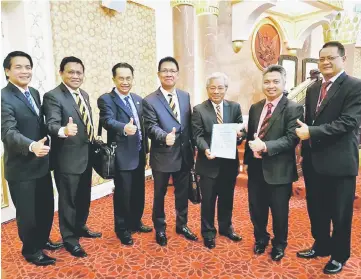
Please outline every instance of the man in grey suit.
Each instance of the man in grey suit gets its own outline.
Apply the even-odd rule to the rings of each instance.
[[[223,100],[228,87],[228,77],[222,73],[213,73],[207,80],[206,85],[209,99],[194,107],[192,119],[192,124],[194,136],[198,149],[196,165],[196,171],[200,176],[200,184],[202,196],[201,211],[201,230],[205,246],[210,249],[215,248],[215,240],[216,230],[214,225],[215,209],[215,204],[218,196],[218,219],[219,233],[227,237],[233,241],[241,241],[241,237],[235,233],[232,224],[232,218],[234,190],[239,168],[238,152],[236,152],[236,146],[234,146],[236,155],[235,159],[216,158],[210,151],[213,127],[214,124],[233,123],[243,123],[240,104],[231,101]],[[238,145],[242,142],[241,136],[244,134],[238,130]]]
[[[175,191],[176,223],[176,232],[183,235],[188,239],[193,240],[197,240],[197,236],[191,232],[187,226],[188,206],[188,191],[190,175],[190,170],[193,166],[194,162],[191,138],[191,110],[189,93],[180,90],[175,88],[176,82],[178,78],[179,67],[177,61],[172,57],[166,57],[161,59],[158,65],[158,76],[161,83],[161,87],[146,97],[143,102],[145,128],[149,138],[151,139],[150,162],[154,179],[153,221],[156,232],[156,240],[159,245],[163,246],[167,245],[165,214],[164,209],[164,198],[166,193],[169,177],[172,175]]]
[[[292,191],[292,183],[298,179],[295,158],[295,148],[299,141],[295,131],[297,124],[297,119],[303,119],[303,109],[301,105],[287,99],[283,93],[286,81],[286,73],[284,67],[277,65],[271,65],[263,71],[263,92],[267,97],[257,103],[252,105],[249,112],[248,131],[244,160],[244,164],[248,166],[248,184],[249,206],[251,218],[254,228],[255,243],[254,250],[255,254],[263,254],[268,243],[270,236],[267,230],[269,207],[272,213],[274,237],[272,241],[273,248],[271,254],[272,261],[280,261],[284,256],[284,251],[287,245],[289,201]]]
[[[60,73],[63,82],[57,87],[44,95],[44,108],[46,117],[47,127],[52,139],[52,145],[51,160],[53,165],[55,180],[59,193],[59,219],[60,229],[66,250],[76,257],[86,257],[87,255],[79,243],[79,237],[85,237],[92,238],[101,237],[101,233],[92,232],[87,228],[86,223],[89,213],[91,194],[92,162],[91,154],[94,133],[91,109],[88,95],[84,90],[80,89],[84,76],[84,66],[81,60],[75,57],[71,56],[63,59],[60,65]]]
[[[49,150],[48,141],[39,92],[35,89],[29,86],[32,76],[33,63],[30,55],[21,51],[15,51],[8,54],[3,64],[8,85],[1,90],[1,139],[4,145],[4,167],[5,177],[8,182],[11,197],[16,209],[16,218],[19,237],[23,243],[22,254],[28,262],[40,266],[55,264],[56,260],[46,255],[42,249],[55,250],[60,248],[63,244],[54,244],[48,240],[52,226],[54,210],[54,201],[52,183],[49,167]]]

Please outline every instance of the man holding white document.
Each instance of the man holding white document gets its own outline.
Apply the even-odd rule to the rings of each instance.
[[[299,141],[295,132],[297,125],[296,119],[303,119],[303,106],[289,100],[283,93],[286,81],[286,71],[282,66],[272,65],[264,70],[262,88],[266,98],[251,106],[249,113],[248,130],[244,160],[244,164],[248,166],[248,181],[249,209],[254,229],[255,243],[254,254],[263,254],[271,236],[267,231],[268,216],[270,207],[272,213],[274,237],[272,241],[273,248],[271,254],[272,260],[277,261],[282,260],[287,243],[289,202],[292,191],[292,183],[298,179],[295,156],[295,148]]]
[[[216,230],[214,225],[215,209],[215,204],[218,196],[218,217],[219,233],[234,241],[240,241],[242,238],[234,232],[232,224],[232,216],[234,192],[235,183],[239,168],[239,162],[237,149],[237,145],[242,142],[243,129],[241,109],[239,104],[231,101],[223,100],[228,87],[228,77],[222,73],[213,73],[207,80],[206,84],[209,99],[198,105],[193,108],[192,122],[193,134],[198,150],[196,165],[196,171],[200,176],[200,186],[202,195],[201,212],[201,232],[204,239],[204,244],[207,248],[211,249],[215,247],[215,240]]]

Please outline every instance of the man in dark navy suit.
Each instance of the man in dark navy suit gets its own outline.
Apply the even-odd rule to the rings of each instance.
[[[115,188],[113,199],[114,203],[114,212],[115,232],[124,245],[133,245],[133,240],[131,234],[132,231],[145,232],[151,232],[152,228],[144,225],[141,220],[144,211],[145,193],[145,168],[146,162],[145,157],[148,150],[147,138],[143,123],[143,113],[142,98],[138,95],[130,92],[134,78],[134,70],[132,66],[127,63],[118,63],[112,68],[113,80],[115,87],[110,93],[103,94],[98,100],[98,106],[100,110],[100,124],[108,131],[107,140],[109,145],[113,142],[117,144],[116,151],[116,172],[114,180]]]
[[[197,236],[191,232],[187,226],[188,206],[188,191],[190,175],[190,170],[193,166],[194,162],[193,151],[191,140],[192,135],[191,130],[191,115],[190,98],[189,93],[175,88],[178,77],[179,67],[176,60],[172,57],[166,57],[161,59],[158,65],[158,76],[161,83],[161,87],[143,99],[144,111],[144,119],[146,131],[151,141],[150,162],[154,179],[153,223],[156,230],[156,240],[159,245],[164,246],[167,244],[165,215],[164,208],[164,200],[170,175],[172,175],[175,189],[176,225],[176,232],[183,235],[188,239],[193,240],[197,240]]]
[[[32,76],[33,61],[29,55],[20,51],[15,51],[8,54],[3,64],[8,83],[6,87],[1,90],[1,136],[4,146],[4,162],[5,178],[7,179],[12,200],[16,208],[16,217],[19,236],[23,244],[22,253],[27,261],[40,266],[55,264],[55,259],[46,255],[42,249],[56,250],[63,245],[52,243],[48,240],[52,225],[54,208],[54,201],[52,183],[49,168],[49,149],[47,135],[39,92],[35,89],[29,86]]]

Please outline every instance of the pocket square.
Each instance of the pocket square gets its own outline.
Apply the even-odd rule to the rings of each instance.
[[[141,103],[137,102],[137,106],[138,105]]]

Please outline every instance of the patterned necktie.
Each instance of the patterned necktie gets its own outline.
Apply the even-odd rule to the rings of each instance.
[[[216,108],[217,123],[219,124],[223,124],[223,121],[220,108],[220,105],[217,105]]]
[[[125,99],[127,108],[128,108],[130,115],[133,119],[133,125],[137,126],[138,127],[133,112],[129,101],[130,97],[128,96],[126,96]],[[136,133],[137,135],[137,143],[138,151],[142,150],[141,149],[141,137],[139,129],[137,129]]]
[[[173,95],[172,94],[168,94],[169,99],[170,97],[169,101],[169,105],[175,117],[178,118],[178,114],[176,109],[176,105],[173,99]]]
[[[35,112],[37,112],[35,108],[35,104],[34,104],[30,95],[30,92],[29,91],[25,91],[25,92],[24,94],[27,100]]]
[[[80,114],[81,114],[81,118],[86,128],[87,134],[90,141],[91,142],[93,141],[94,137],[93,126],[91,125],[91,121],[86,112],[86,105],[82,99],[80,97],[78,92],[74,92],[74,93],[76,97],[76,102],[79,108]]]
[[[258,136],[261,140],[265,135],[265,132],[267,127],[269,123],[269,121],[272,115],[272,109],[273,105],[274,104],[270,103],[268,104],[267,105],[267,112],[265,118],[264,118],[258,134]]]
[[[329,81],[326,81],[328,82],[323,83],[321,87],[321,90],[317,105],[316,109],[316,113],[318,112],[319,108],[321,105],[323,101],[327,94],[327,87],[333,82]]]

